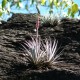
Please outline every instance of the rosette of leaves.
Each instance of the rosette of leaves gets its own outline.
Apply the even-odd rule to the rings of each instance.
[[[52,43],[51,39],[46,39],[44,42],[40,37],[36,38],[38,37],[30,37],[32,38],[31,42],[29,39],[29,41],[25,41],[22,45],[21,43],[23,51],[25,54],[26,60],[27,58],[27,62],[29,65],[29,67],[34,68],[51,68],[54,64],[60,62],[56,60],[60,57],[60,54],[56,54],[58,49],[57,50],[57,45],[58,43],[56,39],[54,39]]]
[[[43,68],[48,67],[46,68],[51,68],[51,66],[55,64],[56,62],[57,64],[57,59],[60,55],[55,54],[57,53],[57,44],[58,44],[56,39],[54,39],[52,43],[51,39],[46,39],[44,42],[39,35],[38,30],[40,26],[40,18],[38,15],[38,20],[36,22],[36,36],[35,37],[31,37],[32,40],[27,40],[24,42],[23,43],[22,45],[21,43],[22,47],[23,52],[24,51],[26,59],[27,59],[27,63],[29,64],[29,67],[36,68]]]
[[[41,25],[43,26],[50,27],[54,27],[58,25],[60,23],[61,17],[60,17],[56,15],[49,15],[41,17]]]
[[[58,46],[58,42],[55,38],[52,42],[51,38],[47,39],[46,38],[44,45],[43,43],[44,48],[43,46],[45,53],[46,51],[46,58],[45,56],[46,61],[45,59],[45,66],[46,64],[49,68],[50,67],[59,62],[58,60],[62,52],[62,51],[57,54],[58,49],[57,44]]]
[[[45,60],[43,59],[45,59],[45,55],[47,55],[44,53],[46,52],[41,49],[42,43],[42,41],[40,37],[36,38],[38,37],[34,38],[36,37],[30,37],[33,39],[30,41],[26,41],[22,44],[21,44],[23,48],[22,49],[24,52],[27,59],[27,62],[28,64],[33,66],[33,68],[36,68],[41,66],[41,64],[42,66]]]

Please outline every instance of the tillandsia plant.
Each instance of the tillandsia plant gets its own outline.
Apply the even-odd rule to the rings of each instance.
[[[53,42],[50,37],[49,39],[47,39],[45,40],[45,44],[43,44],[44,51],[46,52],[46,58],[45,56],[46,60],[45,63],[50,66],[52,66],[54,64],[60,62],[58,61],[57,61],[60,56],[62,51],[60,53],[56,54],[59,48],[57,47],[58,43],[58,41],[54,38]]]
[[[41,39],[36,37],[36,38],[35,37],[31,37],[32,38],[32,41],[26,41],[24,42],[24,45],[22,45],[24,49],[24,51],[26,55],[27,61],[28,63],[31,64],[33,67],[36,67],[40,65],[44,62],[44,58],[46,56],[45,51],[43,51],[41,50],[41,45],[43,44],[41,43]],[[25,45],[25,46],[24,46]],[[27,48],[28,47],[28,48]]]
[[[57,45],[58,43],[56,39],[55,38],[53,42],[52,43],[51,39],[46,39],[44,42],[39,35],[38,31],[39,27],[39,15],[38,17],[38,21],[36,23],[36,28],[37,32],[36,33],[36,37],[30,37],[33,39],[31,41],[27,40],[29,41],[26,41],[22,44],[21,44],[26,55],[27,59],[27,64],[28,62],[31,66],[32,64],[32,67],[37,68],[41,68],[45,67],[49,68],[50,67],[54,64],[57,63],[57,60],[60,55],[61,54],[57,55],[56,52],[57,54]]]
[[[36,37],[31,37],[32,40],[30,41],[26,41],[22,44],[21,44],[25,53],[27,58],[27,62],[33,66],[34,67],[35,67],[39,66],[43,64],[45,60],[44,61],[45,58],[44,57],[46,56],[45,51],[44,52],[41,48],[42,44],[42,40],[39,35],[38,33],[39,25],[39,17],[38,15],[38,20],[36,22]]]
[[[60,20],[63,19],[59,16],[54,14],[55,15],[46,15],[42,17],[41,18],[41,23],[44,27],[44,25],[47,27],[54,27],[58,25],[59,23],[60,25]]]

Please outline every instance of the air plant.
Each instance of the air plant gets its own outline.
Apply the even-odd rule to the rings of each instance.
[[[44,59],[45,53],[44,51],[42,51],[41,46],[42,45],[40,37],[38,39],[37,38],[34,38],[32,37],[32,41],[26,41],[24,42],[24,45],[21,44],[23,46],[23,49],[25,53],[27,58],[27,60],[29,63],[34,64],[36,65],[42,63],[44,61],[43,59]],[[25,45],[25,46],[24,45]],[[27,48],[28,47],[28,48]]]
[[[50,66],[55,65],[53,64],[60,62],[56,60],[60,57],[62,51],[58,54],[56,54],[58,50],[57,45],[58,45],[58,41],[55,39],[54,38],[53,43],[50,37],[49,39],[47,39],[45,40],[45,44],[42,45],[45,47],[43,47],[46,54],[46,58],[45,56],[46,60],[45,63]]]
[[[55,38],[53,42],[52,43],[51,39],[47,39],[44,41],[42,40],[38,33],[39,25],[39,18],[38,16],[38,21],[36,23],[36,29],[37,33],[36,31],[36,37],[30,37],[32,38],[31,42],[30,40],[26,41],[22,44],[21,44],[26,55],[27,61],[30,65],[31,64],[33,65],[31,66],[42,67],[45,65],[47,65],[45,67],[47,67],[56,63],[58,58],[60,55],[61,54],[57,55],[56,54],[57,50],[57,46],[58,42]]]
[[[55,15],[48,15],[41,17],[41,24],[44,26],[48,27],[52,26],[53,27],[57,26],[60,22],[61,18],[58,16],[54,14]]]
[[[38,33],[39,25],[39,18],[38,16],[38,21],[36,23],[36,37],[31,37],[32,40],[26,41],[22,44],[21,44],[26,55],[27,59],[27,61],[28,63],[34,65],[32,66],[36,65],[34,66],[41,65],[44,61],[44,57],[46,54],[44,53],[46,52],[42,50],[41,47],[42,43],[42,39],[40,37]]]

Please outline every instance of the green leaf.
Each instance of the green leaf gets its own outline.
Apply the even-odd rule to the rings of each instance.
[[[19,6],[19,2],[17,2],[17,6],[15,7],[20,8]]]
[[[63,4],[64,4],[61,0],[60,4],[61,8]]]
[[[2,0],[2,8],[4,8],[7,2],[7,0]]]
[[[56,0],[57,4],[59,1],[60,0]]]
[[[19,7],[22,8],[23,8],[23,5],[20,1],[19,3]]]
[[[72,13],[76,13],[78,10],[78,5],[74,3],[73,2],[72,9]]]
[[[53,1],[54,0],[49,0],[49,4],[51,4]]]
[[[71,12],[71,8],[68,8],[68,16],[69,16]]]
[[[53,0],[49,0],[49,7],[52,8],[53,8]]]
[[[71,13],[71,17],[74,18],[74,13]]]
[[[35,0],[31,0],[31,6],[33,4]]]
[[[41,0],[41,5],[45,5],[46,1],[47,0]]]
[[[63,8],[64,9],[68,7],[68,4],[65,4]]]
[[[58,7],[59,0],[55,0],[53,1],[55,6]]]
[[[23,5],[22,3],[18,1],[16,4],[18,5],[16,7],[20,9],[21,7],[22,9]]]
[[[3,13],[0,11],[0,15],[1,17]]]
[[[19,2],[22,2],[22,0],[19,0]]]

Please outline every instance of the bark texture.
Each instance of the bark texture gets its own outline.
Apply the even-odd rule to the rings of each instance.
[[[13,16],[6,22],[2,22],[2,24],[0,24],[0,80],[80,80],[80,20],[74,19],[70,19],[66,18],[62,19],[56,25],[56,22],[55,21],[53,25],[47,22],[44,23],[46,24],[41,24],[39,30],[39,32],[43,39],[46,37],[50,36],[52,38],[56,37],[57,38],[59,42],[57,43],[63,48],[65,47],[64,51],[61,57],[60,56],[60,60],[62,60],[62,62],[58,64],[54,65],[53,69],[37,70],[28,69],[25,56],[24,56],[22,51],[20,49],[20,44],[18,44],[26,39],[29,39],[30,34],[31,35],[35,35],[35,26],[38,14],[13,14]]]

